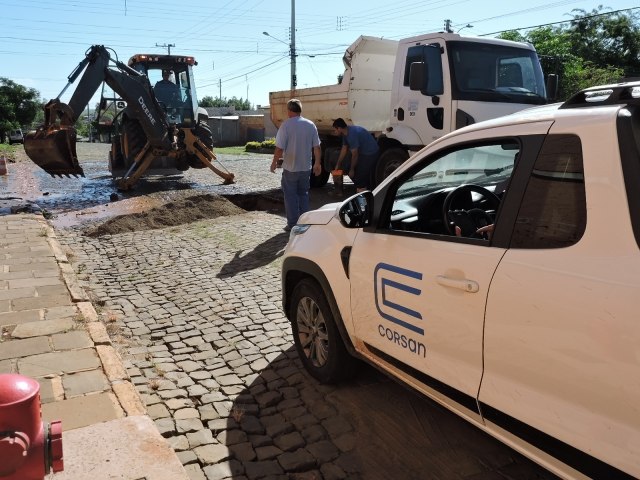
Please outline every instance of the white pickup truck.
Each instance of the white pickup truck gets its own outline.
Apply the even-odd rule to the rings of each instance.
[[[366,361],[446,407],[565,479],[640,479],[640,211],[640,82],[596,87],[582,91],[563,104],[537,107],[456,130],[422,149],[373,190],[304,214],[292,230],[282,265],[283,307],[291,323],[298,353],[307,370],[322,383],[346,379],[356,371],[358,359]]]

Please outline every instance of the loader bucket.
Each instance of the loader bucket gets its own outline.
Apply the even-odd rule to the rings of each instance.
[[[30,132],[25,136],[24,147],[26,153],[32,161],[52,176],[78,176],[76,175],[84,176],[83,169],[79,164],[76,152],[76,133],[75,128],[67,126],[53,126],[48,128],[42,127],[38,128],[35,132]]]

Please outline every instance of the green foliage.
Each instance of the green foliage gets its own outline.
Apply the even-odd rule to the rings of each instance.
[[[269,138],[271,139],[267,139],[262,142],[261,143],[262,148],[271,149],[275,149],[276,145],[275,142],[275,138]]]
[[[4,139],[7,131],[13,128],[30,127],[37,115],[38,111],[42,109],[42,103],[40,100],[40,95],[37,90],[20,85],[7,78],[0,77],[0,140]]]
[[[199,106],[204,108],[219,107],[234,107],[235,109],[240,111],[251,110],[251,103],[247,100],[241,98],[239,99],[235,96],[230,99],[224,98],[220,99],[219,97],[214,98],[210,96],[204,96],[198,103]]]
[[[580,10],[573,10],[574,18],[565,24],[537,28],[523,35],[516,31],[503,32],[500,38],[516,41],[525,41],[533,44],[539,56],[545,74],[557,74],[559,78],[558,100],[564,100],[580,90],[596,85],[619,82],[624,76],[640,76],[640,27],[637,15],[620,12],[605,16],[602,6],[590,13]]]
[[[601,15],[605,10],[600,6],[591,12],[580,9],[573,10],[575,15],[568,30],[574,54],[600,68],[616,67],[624,69],[626,74],[640,74],[640,27],[637,14],[621,12],[605,15]]]
[[[266,139],[265,141],[259,142],[255,141],[249,142],[245,145],[245,150],[249,152],[257,152],[261,153],[272,152],[275,150],[275,139]]]
[[[0,143],[0,156],[5,156],[5,158],[12,160],[16,160],[16,153],[18,146],[16,145],[11,145]]]

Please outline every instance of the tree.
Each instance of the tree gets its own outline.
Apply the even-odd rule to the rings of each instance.
[[[640,27],[637,14],[632,13],[628,14],[621,12],[606,14],[601,6],[589,13],[584,10],[578,9],[573,10],[574,16],[567,31],[574,53],[581,58],[600,68],[607,68],[611,67],[622,68],[627,76],[640,74]]]
[[[0,77],[0,140],[4,141],[5,135],[10,129],[31,126],[39,111],[42,107],[39,92],[32,88],[28,88],[3,77]]]
[[[224,98],[220,99],[219,97],[214,98],[210,96],[205,96],[198,102],[199,106],[204,108],[221,107],[233,107],[237,110],[251,110],[251,103],[247,100],[239,99],[235,96],[230,99]]]
[[[499,37],[510,40],[531,42],[536,49],[545,73],[559,75],[559,83],[558,100],[564,100],[580,90],[594,85],[619,82],[624,76],[637,75],[640,70],[640,34],[637,18],[633,15],[627,15],[619,12],[611,15],[603,14],[602,7],[588,14],[583,10],[574,10],[574,18],[565,24],[537,28],[523,35],[516,31],[503,32]]]

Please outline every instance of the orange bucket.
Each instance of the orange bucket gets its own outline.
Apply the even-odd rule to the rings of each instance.
[[[343,175],[344,173],[342,169],[331,170],[332,179],[334,184],[334,189],[339,192],[343,194]]]

